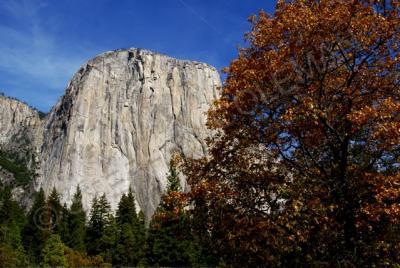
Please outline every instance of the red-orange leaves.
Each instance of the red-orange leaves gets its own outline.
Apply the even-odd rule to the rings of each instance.
[[[249,44],[226,69],[227,77],[220,97],[210,111],[208,125],[216,135],[208,142],[210,155],[202,160],[186,159],[182,167],[191,185],[193,212],[200,225],[207,226],[205,234],[213,249],[231,266],[340,266],[349,267],[394,265],[400,263],[399,187],[398,182],[400,171],[400,24],[399,1],[333,0],[279,1],[274,15],[268,15],[263,12],[251,18],[252,30],[247,36]]]
[[[393,224],[400,224],[400,174],[393,176],[383,176],[379,174],[368,174],[369,180],[373,186],[373,190],[375,202],[368,203],[364,205],[362,209],[362,213],[366,215],[369,220],[376,222],[382,221],[385,219],[389,221]]]

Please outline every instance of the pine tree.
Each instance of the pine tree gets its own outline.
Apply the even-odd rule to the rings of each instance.
[[[0,218],[0,222],[3,223],[9,222],[13,217],[13,210],[12,197],[11,190],[8,188],[7,188],[3,190],[1,194],[1,201]]]
[[[13,267],[24,266],[28,265],[24,250],[21,237],[21,229],[24,225],[25,219],[23,211],[17,203],[12,198],[11,190],[7,188],[2,192],[1,198],[0,215],[0,267]]]
[[[150,265],[169,266],[192,266],[198,264],[199,258],[199,249],[192,236],[188,216],[184,209],[186,205],[186,199],[184,195],[181,191],[178,175],[172,164],[170,165],[170,173],[168,177],[168,186],[166,194],[163,197],[161,203],[158,208],[151,221],[148,238],[147,261]]]
[[[90,255],[99,255],[103,257],[106,262],[111,262],[117,237],[117,231],[116,222],[114,217],[111,212],[111,208],[104,194],[99,200],[97,197],[94,198],[91,212],[91,216],[88,227],[87,232],[86,246]]]
[[[49,237],[49,238],[46,242],[44,247],[42,251],[42,258],[43,260],[41,264],[42,267],[68,267],[67,258],[66,260],[65,253],[65,245],[63,244],[59,235],[54,234]]]
[[[57,234],[59,234],[63,243],[66,244],[71,240],[71,237],[69,225],[69,221],[71,216],[70,211],[66,203],[64,203],[63,207],[62,205],[60,220],[56,228]]]
[[[135,200],[131,187],[127,195],[123,194],[118,207],[117,216],[117,221],[119,229],[118,243],[117,243],[115,256],[114,260],[115,264],[130,266],[136,266],[143,261],[144,257],[145,237],[145,227],[144,222],[140,220],[136,212]]]
[[[113,260],[113,264],[117,265],[130,266],[134,266],[134,261],[132,255],[137,249],[135,248],[134,243],[135,241],[132,226],[128,224],[124,224],[122,225],[118,225],[119,232],[118,235],[118,242],[117,242],[115,254]]]
[[[69,230],[70,234],[69,235],[69,239],[67,243],[68,246],[73,249],[82,252],[84,252],[86,248],[85,246],[86,228],[85,226],[86,222],[86,214],[83,208],[82,201],[82,194],[80,188],[78,186],[71,205],[69,218],[68,223]]]
[[[113,213],[107,213],[105,216],[105,224],[101,239],[100,240],[100,250],[101,248],[100,256],[102,256],[105,262],[107,262],[111,263],[114,255],[115,249],[116,244],[118,236],[118,230],[115,218],[112,214]]]
[[[146,262],[146,253],[147,243],[146,241],[147,237],[147,232],[145,216],[142,210],[138,214],[138,224],[135,230],[134,231],[136,235],[136,239],[139,249],[137,253],[137,266],[145,266]]]
[[[31,209],[28,214],[27,224],[25,225],[23,233],[23,240],[26,251],[33,263],[39,263],[42,250],[46,241],[50,234],[49,225],[49,218],[45,195],[44,190],[41,188],[35,197],[34,202]]]
[[[168,194],[172,192],[180,192],[182,189],[180,183],[180,182],[177,171],[174,165],[172,159],[169,166],[169,173],[167,179],[168,182],[167,193]]]
[[[7,245],[16,250],[23,251],[22,241],[21,236],[21,232],[16,222],[13,221],[5,225],[4,223],[0,225],[0,244],[5,245]]]
[[[138,219],[137,216],[135,203],[135,199],[131,188],[129,188],[129,190],[128,195],[124,194],[122,195],[118,208],[116,215],[118,224],[122,225],[123,224],[127,223],[132,225],[136,223]]]
[[[12,195],[11,188],[7,187],[1,191],[1,195],[0,216],[0,223],[3,224],[8,224],[13,223],[17,224],[20,229],[22,229],[26,222],[26,218],[24,212],[24,211],[21,207],[12,197]]]
[[[60,198],[58,193],[56,189],[54,187],[48,199],[47,203],[47,207],[49,215],[50,221],[49,223],[52,233],[57,234],[61,236],[62,231],[61,224],[63,222],[62,215],[63,208],[60,202]]]
[[[86,244],[87,250],[89,255],[96,255],[100,252],[99,245],[99,240],[102,235],[103,229],[103,225],[104,225],[102,217],[100,210],[98,197],[96,195],[93,199],[92,204],[89,223],[87,229]]]

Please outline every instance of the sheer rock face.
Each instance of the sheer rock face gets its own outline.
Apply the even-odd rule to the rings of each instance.
[[[37,167],[39,159],[39,148],[41,144],[42,130],[43,123],[37,111],[31,108],[27,105],[17,100],[0,95],[0,153],[12,156],[13,160],[24,164],[29,170],[34,171]],[[0,166],[0,184],[7,185],[13,187],[13,193],[15,198],[20,201],[22,205],[26,206],[29,204],[32,190],[31,185],[17,186],[15,185],[16,181],[13,174],[5,169],[4,167]]]
[[[131,49],[104,53],[96,57],[83,66],[73,78],[67,88],[66,93],[49,114],[45,123],[41,153],[40,177],[35,188],[42,186],[48,194],[54,186],[60,192],[63,202],[69,203],[78,185],[82,188],[84,207],[89,210],[93,196],[105,194],[115,209],[121,196],[131,186],[135,193],[138,204],[148,218],[152,215],[166,186],[166,180],[170,158],[174,152],[180,152],[189,157],[200,157],[206,154],[205,138],[211,134],[205,127],[207,110],[217,95],[217,89],[221,84],[218,72],[214,68],[202,63],[178,60],[145,50]]]
[[[37,159],[39,153],[38,149],[41,143],[41,132],[43,123],[39,116],[38,112],[27,105],[17,100],[1,96],[0,97],[0,150],[4,152],[9,152],[13,154],[18,158],[26,160],[28,164],[28,168],[32,168]]]

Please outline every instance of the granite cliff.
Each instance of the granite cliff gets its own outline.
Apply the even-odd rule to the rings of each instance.
[[[5,151],[12,151],[17,154],[26,154],[29,150],[32,154],[38,148],[41,142],[41,131],[42,121],[40,118],[38,111],[28,106],[28,105],[17,100],[0,95],[0,150]]]
[[[135,193],[139,207],[150,217],[159,203],[160,197],[166,186],[166,176],[171,156],[176,151],[190,157],[200,157],[206,154],[205,139],[211,134],[205,127],[206,117],[205,113],[212,102],[217,96],[217,89],[221,84],[219,75],[215,68],[203,63],[180,60],[145,50],[135,49],[128,49],[104,53],[85,63],[74,76],[67,87],[65,94],[58,102],[43,121],[28,111],[19,115],[16,120],[23,123],[3,124],[4,118],[0,118],[0,144],[10,144],[10,133],[18,132],[16,125],[27,126],[32,147],[36,149],[40,162],[37,168],[38,176],[33,186],[36,190],[42,186],[48,194],[54,186],[59,191],[63,202],[69,203],[78,185],[82,188],[84,206],[88,210],[93,197],[105,193],[115,209],[122,193],[127,191],[130,185]],[[182,178],[182,186],[187,187]],[[13,116],[7,113],[6,118]]]
[[[42,141],[42,121],[38,112],[27,105],[15,99],[8,98],[0,94],[0,184],[12,187],[15,196],[25,205],[29,202],[29,195],[32,191],[32,186],[30,182],[35,179],[39,163],[39,151]]]

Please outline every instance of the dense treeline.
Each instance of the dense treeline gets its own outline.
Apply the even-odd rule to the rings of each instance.
[[[11,190],[5,186],[1,191],[0,214],[0,267],[23,267],[27,266],[56,267],[98,267],[121,266],[127,267],[164,266],[189,266],[212,265],[211,258],[202,256],[202,252],[197,240],[193,237],[188,215],[179,197],[184,195],[181,191],[177,174],[171,165],[171,173],[168,178],[169,185],[166,193],[159,207],[150,223],[146,225],[143,213],[136,210],[134,194],[131,189],[121,197],[116,214],[113,213],[105,195],[93,198],[92,207],[87,217],[82,205],[82,193],[78,186],[70,207],[61,204],[59,196],[55,188],[47,198],[42,188],[37,194],[30,210],[26,215],[19,205],[12,197]]]

